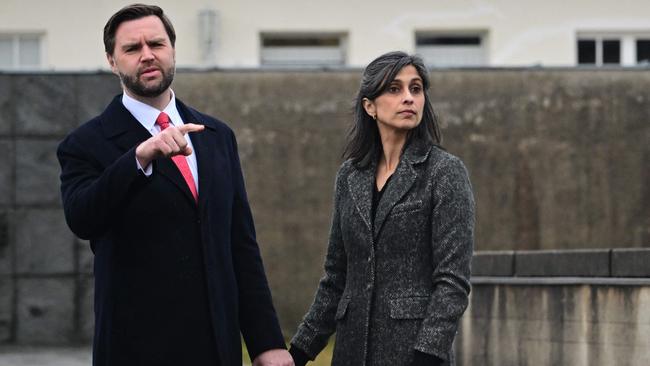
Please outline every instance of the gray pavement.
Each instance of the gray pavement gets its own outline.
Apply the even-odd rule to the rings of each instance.
[[[75,348],[69,347],[54,347],[0,346],[0,366],[88,366],[92,364],[91,347],[79,347]]]
[[[4,346],[0,345],[0,366],[90,366],[92,363],[92,351],[91,347],[52,347],[16,346]],[[250,366],[250,363],[244,362],[242,366]]]

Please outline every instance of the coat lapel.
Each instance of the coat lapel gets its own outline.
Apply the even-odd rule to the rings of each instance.
[[[206,204],[215,171],[210,168],[210,161],[216,154],[209,141],[211,131],[206,130],[196,133],[193,132],[189,134],[194,148],[194,153],[196,154],[199,188],[199,208],[202,209]],[[197,113],[177,99],[177,108],[185,123],[206,124],[208,123]],[[191,193],[188,188],[187,190],[191,198]]]
[[[156,160],[156,166],[157,172],[172,182],[183,194],[187,199],[192,201],[192,203],[195,203],[193,196],[182,174],[174,162],[171,158],[160,158]]]
[[[387,217],[394,206],[404,197],[414,184],[418,176],[414,166],[425,161],[430,150],[430,146],[424,142],[415,141],[407,146],[388,186],[378,205],[373,228],[373,238],[377,238]]]
[[[395,204],[400,201],[403,196],[409,191],[416,179],[417,175],[410,163],[405,159],[401,159],[391,181],[386,188],[386,191],[382,197],[377,207],[377,211],[375,215],[375,219],[373,231],[373,236],[375,239],[378,235],[387,216]]]
[[[375,184],[375,179],[374,175],[376,168],[376,164],[373,163],[371,166],[362,170],[356,169],[351,172],[347,180],[348,188],[357,210],[366,225],[367,225],[369,232],[372,232],[372,220],[371,216],[373,188],[373,184]]]
[[[151,137],[151,135],[122,104],[122,95],[117,95],[105,110],[102,117],[102,128],[106,136],[113,141],[124,152],[130,149]],[[160,158],[155,160],[155,170],[173,183],[176,187],[182,191],[186,198],[194,202],[194,199],[181,173],[171,158]],[[188,118],[181,113],[183,119]],[[194,145],[194,136],[192,140]]]
[[[111,140],[124,152],[130,149],[152,136],[131,114],[124,106],[121,101],[121,94],[113,99],[101,116],[101,124],[104,135]]]

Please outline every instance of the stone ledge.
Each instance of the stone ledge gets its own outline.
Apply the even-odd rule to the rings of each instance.
[[[475,253],[472,259],[472,276],[514,276],[514,251],[482,251]]]
[[[623,278],[627,277],[650,278],[650,248],[623,248],[619,249],[556,250],[522,251],[477,251],[472,258],[472,277],[582,277],[605,278]]]
[[[609,261],[610,257],[610,250],[606,249],[597,249],[595,250],[562,250],[540,251],[517,251],[515,254],[515,275],[520,276],[576,276],[599,277],[610,277],[610,271]]]
[[[650,248],[630,248],[626,249],[613,249],[611,257],[611,266],[612,276],[619,277],[650,277]]]
[[[492,276],[479,276],[471,278],[471,282],[473,286],[490,285],[504,285],[508,286],[512,285],[521,286],[571,286],[578,285],[601,286],[650,286],[650,278],[602,277],[514,277]]]

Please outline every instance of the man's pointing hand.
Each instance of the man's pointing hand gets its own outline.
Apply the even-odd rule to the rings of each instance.
[[[177,155],[182,155],[187,156],[191,154],[192,150],[189,146],[185,136],[188,132],[198,132],[204,130],[205,127],[202,125],[189,123],[176,127],[171,125],[156,135],[142,142],[136,149],[136,157],[138,161],[143,168],[148,166],[154,159],[162,157],[171,157]]]

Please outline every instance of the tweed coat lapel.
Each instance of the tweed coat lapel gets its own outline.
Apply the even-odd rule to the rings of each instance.
[[[348,176],[347,182],[348,184],[348,188],[358,212],[362,218],[368,229],[368,232],[372,233],[372,221],[371,214],[372,204],[373,186],[375,183],[375,178],[376,164],[374,163],[369,167],[361,170],[357,169],[353,170]]]
[[[356,209],[372,235],[373,239],[377,238],[388,215],[394,206],[404,197],[414,184],[418,176],[414,166],[426,161],[431,148],[429,144],[423,142],[415,141],[410,144],[406,148],[390,183],[386,188],[386,190],[377,208],[374,219],[374,225],[371,215],[373,194],[375,181],[375,175],[377,164],[376,162],[371,163],[369,167],[362,169],[354,169],[349,175],[347,180],[348,188]]]
[[[385,192],[378,204],[375,216],[375,223],[373,233],[373,238],[377,237],[381,229],[386,218],[393,207],[410,189],[416,179],[417,175],[410,163],[405,159],[401,159]]]
[[[430,149],[427,145],[418,141],[415,141],[407,146],[388,186],[378,205],[373,228],[373,239],[377,238],[388,215],[394,206],[404,197],[414,184],[418,176],[414,166],[426,160]]]

